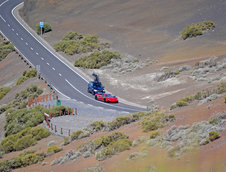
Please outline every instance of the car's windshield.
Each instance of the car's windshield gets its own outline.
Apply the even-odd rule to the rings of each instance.
[[[104,95],[109,98],[113,98],[116,97],[110,94],[106,94]]]

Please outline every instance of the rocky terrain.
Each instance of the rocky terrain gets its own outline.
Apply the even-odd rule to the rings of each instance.
[[[207,0],[193,1],[150,1],[146,0],[138,1],[133,0],[127,1],[112,0],[108,1],[97,0],[73,1],[66,0],[62,1],[56,0],[25,0],[24,7],[20,11],[21,17],[35,30],[35,24],[42,20],[51,23],[53,31],[43,35],[44,40],[52,46],[61,40],[64,34],[69,31],[74,31],[85,34],[98,34],[100,39],[111,43],[110,50],[119,51],[123,58],[112,60],[110,64],[99,69],[78,69],[86,78],[90,78],[92,72],[96,72],[107,90],[118,96],[123,101],[147,107],[151,114],[141,113],[118,117],[104,121],[97,121],[75,132],[69,137],[49,136],[28,149],[35,150],[45,156],[43,161],[23,168],[19,168],[14,171],[74,171],[78,170],[87,171],[109,172],[130,171],[209,171],[224,171],[226,164],[225,156],[226,152],[225,94],[226,70],[225,29],[225,15],[226,3],[221,0],[214,1]],[[185,40],[180,39],[180,32],[188,24],[197,22],[210,19],[216,23],[216,27],[213,31],[205,32],[202,36]],[[13,86],[19,75],[13,72],[7,72],[7,70],[19,70],[12,65],[24,66],[14,59],[10,64],[12,52],[7,58],[0,63],[1,77],[0,84]],[[22,87],[30,84],[30,78],[20,86],[16,86],[0,101],[2,105],[12,100],[15,94]],[[59,54],[73,65],[75,59],[81,58],[81,54],[70,56],[59,51]],[[23,151],[16,151],[4,155],[0,161],[9,160],[18,155]],[[50,146],[55,146],[60,149],[55,152],[48,153]],[[161,114],[167,114],[166,118],[162,118]],[[32,82],[39,84],[34,78]],[[63,116],[56,119],[64,120]],[[143,129],[145,123],[147,128]],[[156,110],[160,116],[156,115]],[[114,134],[119,132],[124,134]]]

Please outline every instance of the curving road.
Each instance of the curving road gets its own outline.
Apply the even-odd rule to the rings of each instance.
[[[84,103],[93,105],[94,106],[99,106],[104,108],[130,112],[144,111],[144,109],[139,108],[128,105],[122,103],[114,104],[109,104],[97,101],[94,98],[91,94],[87,93],[87,83],[89,82],[73,70],[66,64],[58,58],[31,34],[27,29],[23,27],[13,14],[13,10],[17,6],[23,2],[23,0],[0,0],[0,32],[9,40],[13,43],[15,47],[32,66],[40,65],[40,69],[41,74],[48,82],[53,87],[59,92],[64,95],[71,98],[71,99],[75,99]]]

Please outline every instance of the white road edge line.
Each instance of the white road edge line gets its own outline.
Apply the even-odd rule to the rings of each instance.
[[[120,109],[124,109],[136,111],[136,110],[129,108],[122,107],[118,106],[114,106],[109,104],[104,103],[100,101],[98,101],[86,95],[80,91],[75,87],[66,79],[65,80],[71,87],[84,96],[93,101],[101,103],[105,105],[112,106],[110,107],[115,107]],[[113,110],[115,110],[114,108]]]
[[[45,59],[41,57],[42,61],[43,60]]]
[[[48,62],[47,65],[50,65]]]
[[[52,67],[53,71],[54,70],[56,69]]]
[[[27,41],[25,44],[28,45]]]
[[[23,38],[20,39],[23,40]]]
[[[1,19],[5,22],[7,21],[0,15]]]
[[[9,27],[10,27],[9,23],[8,26]]]
[[[18,33],[15,34],[18,36]]]
[[[59,76],[62,76],[61,72],[60,74],[59,72]]]
[[[13,27],[11,30],[14,31]]]
[[[8,0],[4,1],[1,5],[0,3],[0,7],[4,4],[10,0]]]
[[[36,51],[36,55],[39,55],[38,51],[37,53]]]
[[[32,46],[30,49],[33,50]]]
[[[15,17],[14,13],[13,13],[16,8],[20,5],[24,3],[24,2],[21,3],[17,5],[17,6],[13,8],[11,12],[13,16],[20,24],[32,37],[37,41],[48,51],[55,57],[68,67],[71,71],[75,73],[79,76],[85,81],[88,83],[89,83],[87,80],[78,73],[75,71],[67,64],[59,58],[53,53],[41,42],[26,28],[22,25],[24,24],[21,24],[21,22]]]

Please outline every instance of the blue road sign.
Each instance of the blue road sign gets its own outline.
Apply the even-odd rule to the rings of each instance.
[[[44,22],[40,22],[40,27],[44,27]]]

